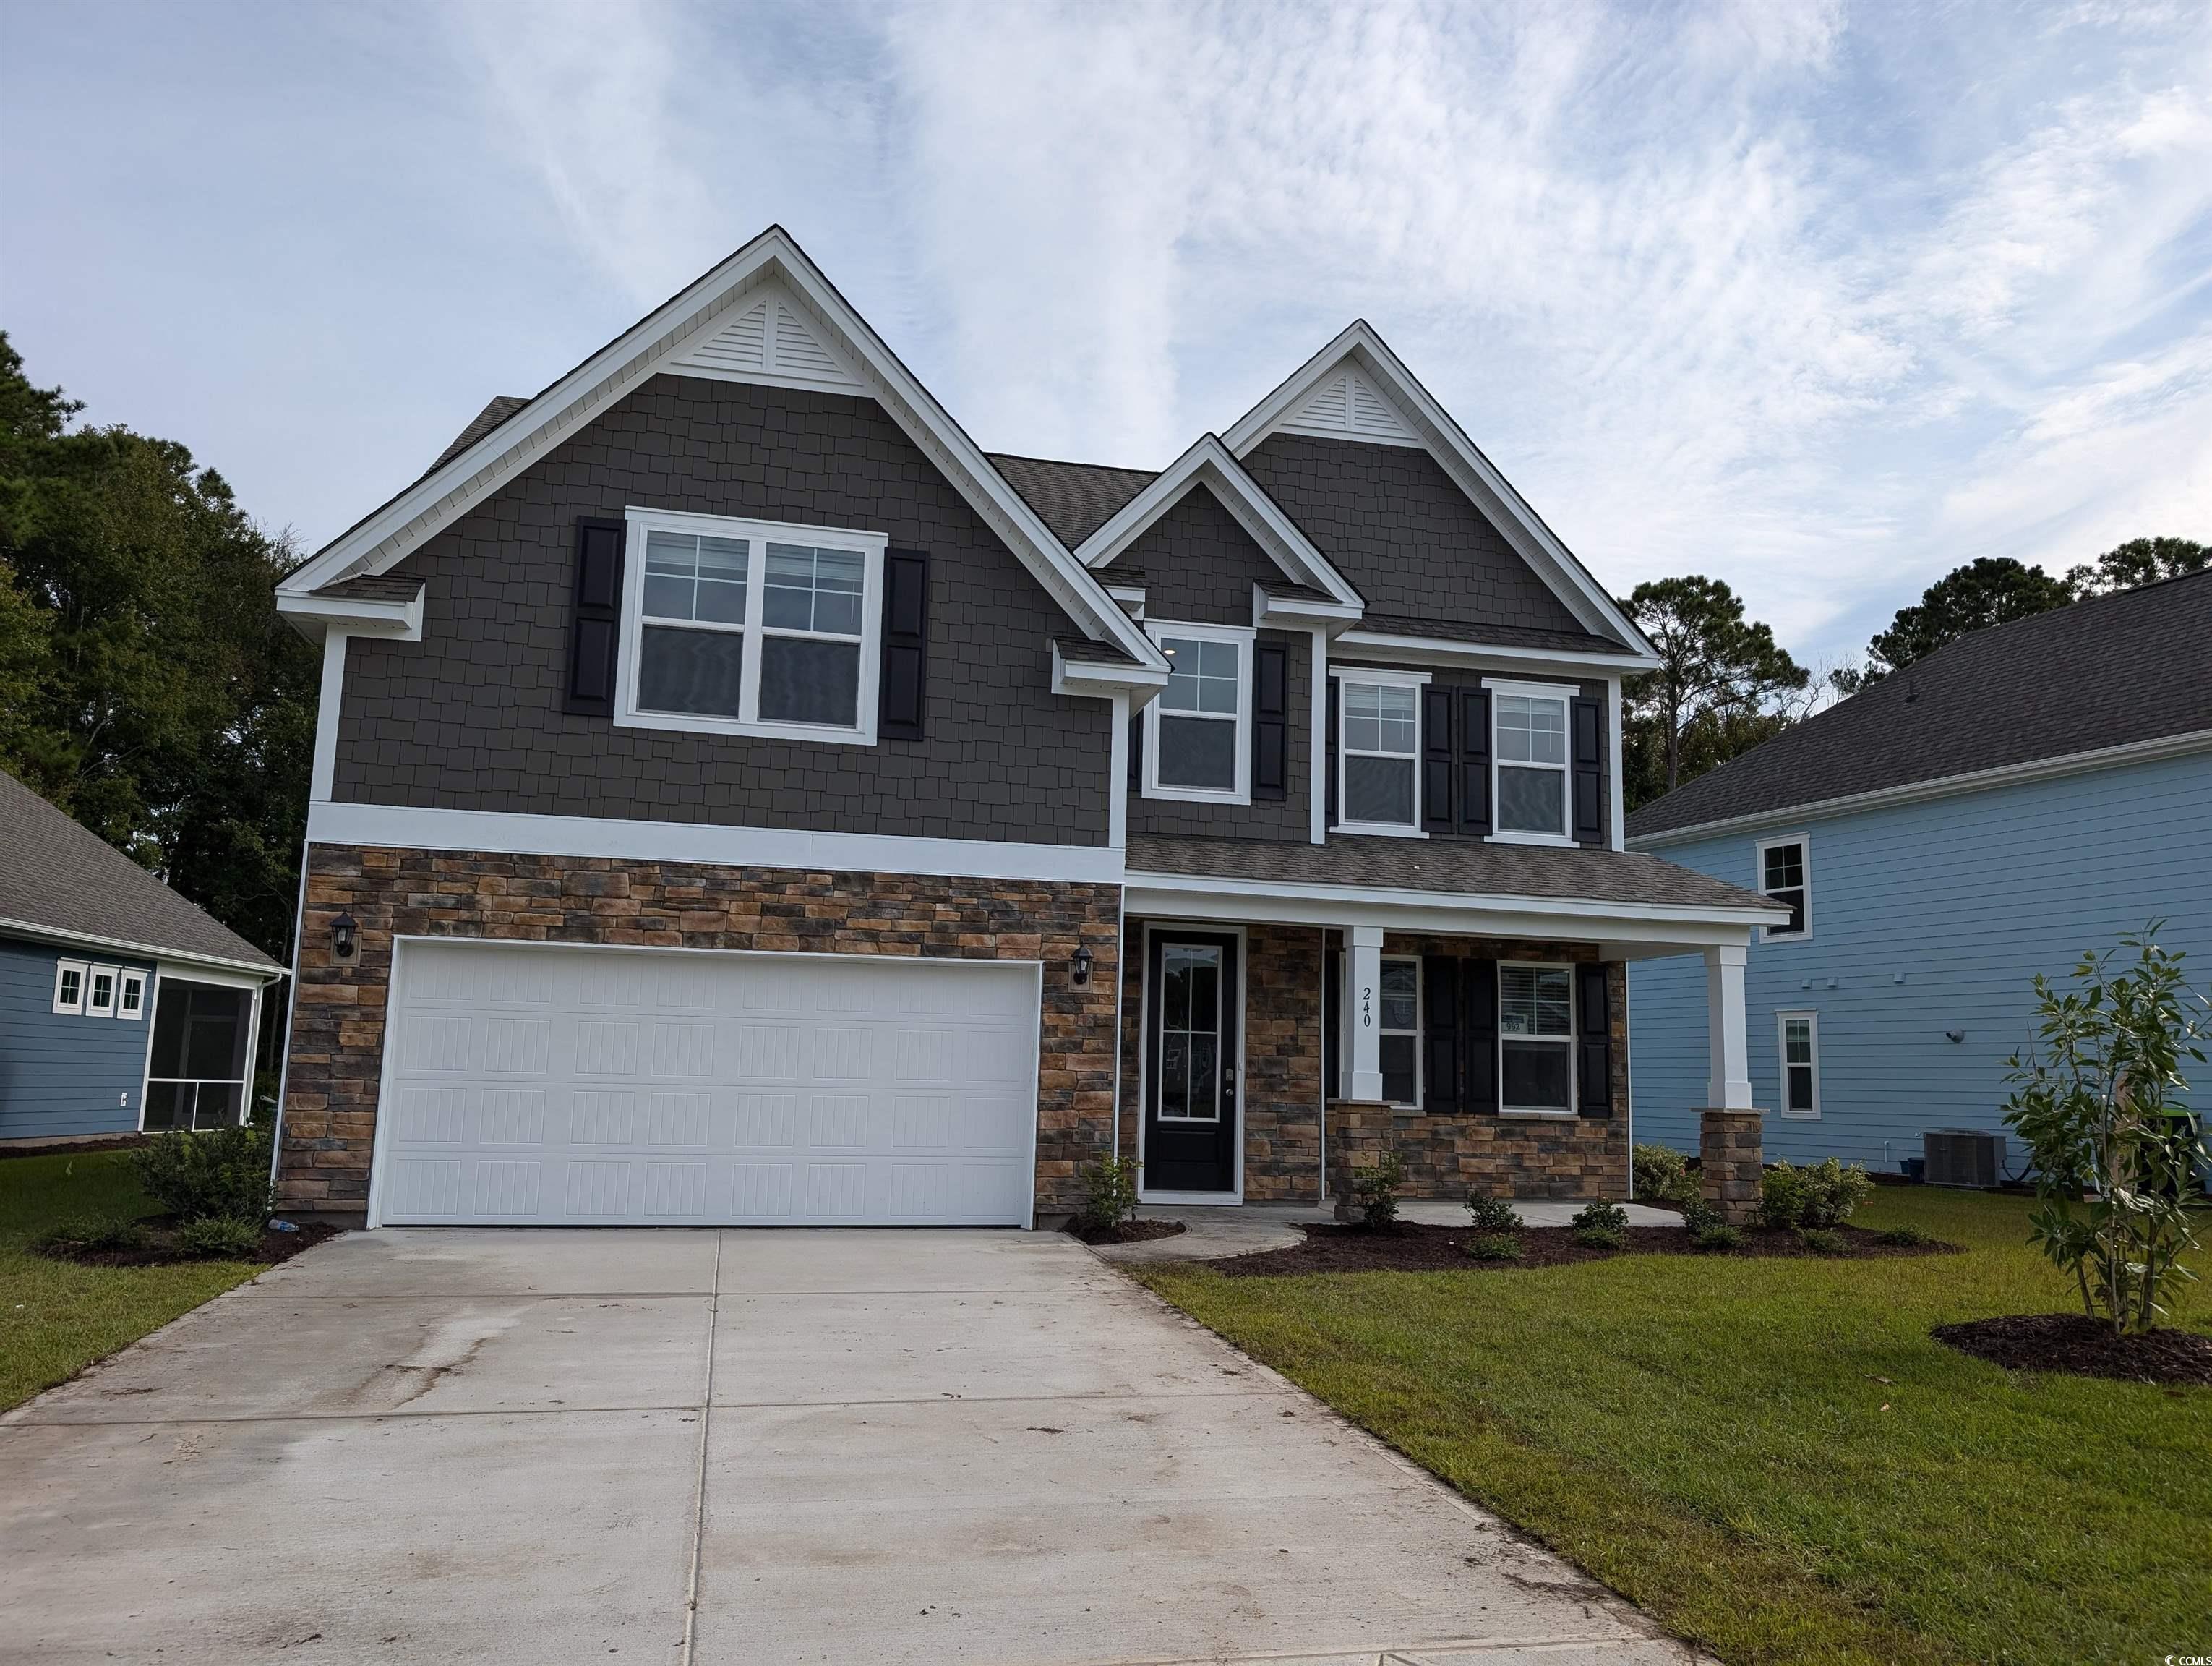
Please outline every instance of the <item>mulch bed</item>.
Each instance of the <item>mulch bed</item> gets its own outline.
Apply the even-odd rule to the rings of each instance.
[[[1929,1332],[1935,1341],[2010,1370],[2030,1371],[2063,1371],[2094,1377],[2165,1384],[2212,1386],[2212,1336],[2169,1329],[2115,1337],[2109,1325],[2081,1314],[2044,1314],[2000,1316],[1937,1327]]]
[[[151,1143],[153,1136],[143,1134],[130,1134],[91,1140],[0,1145],[0,1160],[59,1155],[73,1156],[137,1148]]]
[[[1468,1241],[1481,1235],[1468,1228],[1402,1222],[1382,1232],[1340,1224],[1306,1225],[1304,1244],[1211,1262],[1209,1267],[1230,1276],[1271,1276],[1376,1270],[1418,1271],[1441,1270],[1510,1271],[1598,1261],[1621,1255],[1693,1255],[1689,1234],[1684,1228],[1640,1226],[1628,1228],[1620,1250],[1595,1250],[1576,1243],[1571,1227],[1524,1228],[1516,1233],[1523,1254],[1518,1261],[1477,1261],[1467,1254]],[[1912,1246],[1884,1243],[1876,1232],[1847,1225],[1836,1230],[1845,1248],[1830,1256],[1808,1249],[1792,1232],[1747,1228],[1740,1247],[1722,1256],[1866,1260],[1957,1252],[1957,1247],[1936,1241]]]
[[[1180,1220],[1139,1219],[1123,1222],[1102,1231],[1079,1219],[1070,1221],[1065,1231],[1085,1243],[1097,1245],[1150,1241],[1181,1234],[1186,1231],[1186,1224]]]
[[[82,1250],[65,1244],[33,1244],[35,1252],[52,1259],[97,1267],[129,1268],[173,1265],[204,1258],[181,1253],[174,1244],[174,1221],[156,1216],[143,1222],[149,1235],[146,1246],[131,1250]],[[291,1233],[264,1229],[258,1251],[243,1259],[270,1264],[281,1262],[338,1234],[340,1228],[327,1222],[301,1223]]]

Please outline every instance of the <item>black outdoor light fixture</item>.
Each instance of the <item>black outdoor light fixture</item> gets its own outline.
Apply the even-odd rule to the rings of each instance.
[[[357,945],[357,922],[349,912],[342,912],[331,923],[331,946],[334,958],[340,962],[351,962],[355,957]]]
[[[1087,945],[1079,945],[1074,953],[1072,962],[1072,983],[1073,988],[1087,988],[1091,978],[1094,958],[1091,951]]]

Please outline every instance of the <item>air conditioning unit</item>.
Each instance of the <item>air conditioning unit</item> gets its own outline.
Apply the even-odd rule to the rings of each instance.
[[[1933,1185],[1992,1189],[2002,1185],[2005,1164],[2005,1140],[2002,1135],[1976,1129],[1950,1129],[1923,1132],[1926,1183]]]

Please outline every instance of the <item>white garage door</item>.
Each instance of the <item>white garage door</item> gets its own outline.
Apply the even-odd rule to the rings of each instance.
[[[1030,1218],[1036,1108],[1039,973],[1036,964],[827,955],[633,951],[412,940],[400,944],[393,987],[372,1219],[381,1224],[1027,1224]]]

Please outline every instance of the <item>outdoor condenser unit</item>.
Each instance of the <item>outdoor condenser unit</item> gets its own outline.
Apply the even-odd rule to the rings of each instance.
[[[1926,1181],[1929,1184],[1976,1189],[1996,1189],[2003,1183],[2005,1142],[2003,1135],[1975,1129],[1924,1130],[1923,1138]]]

